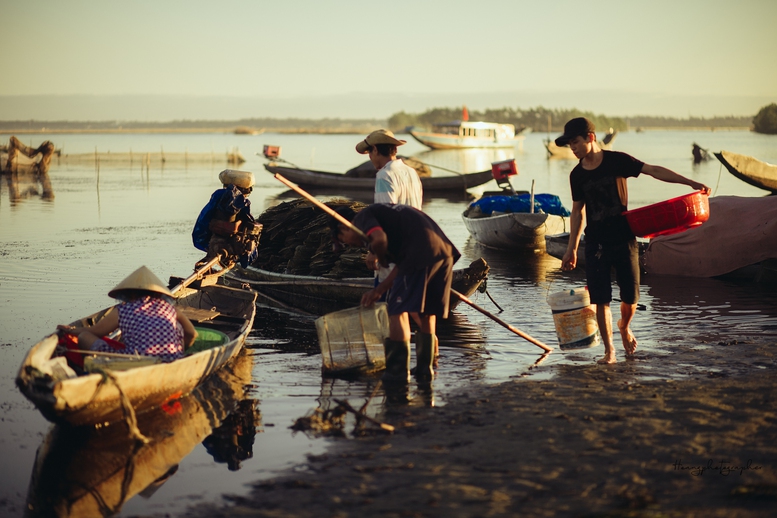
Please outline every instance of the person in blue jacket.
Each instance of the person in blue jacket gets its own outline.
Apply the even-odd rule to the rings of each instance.
[[[248,266],[257,256],[256,240],[262,225],[257,224],[251,214],[249,197],[254,184],[254,173],[227,169],[221,172],[218,177],[224,186],[212,194],[209,201],[199,214],[192,233],[193,245],[208,254],[197,264],[203,264],[223,252],[227,253],[226,263],[238,260],[243,267]]]

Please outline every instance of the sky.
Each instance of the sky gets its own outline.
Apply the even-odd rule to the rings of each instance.
[[[0,37],[5,62],[0,83],[0,120],[37,119],[123,120],[276,117],[386,117],[400,110],[416,112],[437,106],[467,105],[471,109],[542,106],[588,110],[609,115],[660,115],[677,116],[754,115],[761,106],[777,101],[777,1],[773,0],[573,0],[538,1],[518,0],[395,0],[387,3],[344,0],[221,0],[29,1],[3,3],[4,22]]]

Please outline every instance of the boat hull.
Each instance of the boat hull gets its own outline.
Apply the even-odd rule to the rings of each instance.
[[[250,405],[239,405],[246,398],[245,387],[251,382],[252,356],[244,352],[196,388],[191,395],[176,400],[174,404],[138,416],[138,428],[150,442],[136,448],[122,423],[104,427],[85,427],[53,426],[38,449],[27,498],[26,517],[74,517],[115,515],[128,500],[138,494],[149,496],[175,472],[179,463],[206,439],[211,438],[218,427],[225,433],[225,419],[237,410],[250,409]]]
[[[775,165],[760,161],[752,157],[726,151],[722,151],[714,154],[718,159],[728,170],[732,175],[749,184],[772,193],[777,193],[777,165]]]
[[[521,143],[525,138],[522,134],[511,138],[464,137],[457,135],[450,135],[438,133],[418,131],[413,130],[409,132],[412,137],[420,143],[432,149],[457,149],[480,148],[508,148],[512,147],[517,143]]]
[[[545,213],[507,213],[487,217],[473,218],[462,215],[465,226],[475,240],[488,247],[499,249],[534,249],[545,250],[545,234],[555,234],[568,231],[568,225],[567,218]]]
[[[271,303],[292,310],[313,315],[322,315],[339,310],[359,306],[362,295],[374,287],[374,278],[335,279],[313,276],[293,275],[271,272],[250,266],[246,268],[236,267],[225,275],[225,282],[234,285],[247,284],[254,290]],[[478,259],[464,269],[454,271],[452,288],[466,296],[473,294],[486,277],[489,269],[484,259]],[[459,302],[459,298],[451,297],[450,307],[454,308]]]
[[[322,190],[335,190],[340,191],[350,189],[374,193],[376,178],[368,178],[348,177],[342,174],[329,172],[305,170],[292,167],[280,166],[274,163],[269,163],[264,166],[267,171],[272,174],[280,174],[301,187]],[[420,177],[425,195],[457,191],[461,191],[487,183],[493,178],[491,170],[479,172],[452,176],[428,177]]]
[[[208,311],[215,306],[219,315],[209,319],[209,323],[193,323],[222,331],[231,338],[226,344],[193,354],[172,362],[152,364],[123,371],[110,371],[110,377],[95,373],[57,381],[43,374],[42,366],[53,357],[58,344],[58,336],[55,332],[34,345],[21,365],[16,382],[23,394],[34,403],[47,419],[56,423],[67,423],[76,426],[115,422],[125,417],[120,396],[125,395],[136,414],[160,406],[173,396],[187,395],[201,382],[225,365],[239,353],[252,326],[255,313],[256,292],[222,286],[208,286],[198,290],[185,288],[176,294],[176,309],[190,308]],[[76,323],[82,325],[104,315],[105,310]]]

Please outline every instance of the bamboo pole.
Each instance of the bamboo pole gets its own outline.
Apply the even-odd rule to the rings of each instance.
[[[364,233],[341,215],[315,198],[311,195],[281,175],[276,173],[274,177],[337,220],[355,232],[367,242],[367,237]],[[451,289],[451,293],[467,304],[522,338],[539,347],[547,352],[551,352],[553,349],[543,343],[500,319],[486,310],[476,305],[465,296],[455,290]]]

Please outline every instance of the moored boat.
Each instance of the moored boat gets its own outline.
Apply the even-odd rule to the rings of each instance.
[[[766,162],[761,161],[749,156],[722,150],[718,153],[713,153],[732,175],[749,184],[772,193],[777,193],[777,166]]]
[[[270,174],[280,174],[292,182],[303,188],[319,190],[357,190],[374,193],[376,178],[363,178],[348,176],[338,173],[300,169],[295,167],[285,166],[273,162],[263,165]],[[480,172],[446,176],[428,176],[420,177],[425,197],[437,193],[443,193],[455,191],[463,192],[467,189],[481,185],[491,180],[492,176],[491,170]]]
[[[259,296],[274,305],[288,309],[313,315],[321,315],[331,312],[360,305],[362,295],[374,287],[374,278],[368,277],[335,279],[327,277],[307,275],[297,275],[272,272],[252,266],[245,268],[237,266],[224,275],[225,282],[231,285],[239,285],[246,284],[259,293]],[[466,296],[473,294],[486,278],[489,268],[482,258],[471,263],[467,268],[454,270],[452,288]],[[452,295],[450,307],[455,307],[460,300]]]
[[[430,130],[414,127],[408,130],[411,136],[420,143],[432,149],[498,148],[507,148],[512,147],[517,143],[522,143],[525,137],[516,133],[514,125],[488,122],[463,120],[444,123],[434,124]]]
[[[176,291],[174,301],[177,311],[183,312],[197,328],[200,336],[183,358],[167,363],[157,363],[155,357],[120,354],[96,355],[90,366],[83,370],[66,360],[57,333],[51,334],[33,346],[26,356],[17,375],[16,384],[25,396],[52,422],[85,425],[113,422],[123,418],[125,412],[138,413],[160,406],[172,396],[188,394],[201,382],[224,366],[239,353],[252,326],[255,313],[256,293],[249,290],[216,285],[195,288],[185,287]],[[113,306],[74,322],[73,325],[93,325],[115,307]]]
[[[547,210],[529,211],[530,197],[529,193],[512,196],[492,196],[471,204],[462,216],[465,226],[475,240],[488,247],[500,249],[512,249],[541,250],[545,249],[545,235],[563,232],[569,230],[568,213],[560,204],[556,196],[542,194],[535,196],[535,205],[544,206]],[[483,205],[483,201],[492,203]]]

